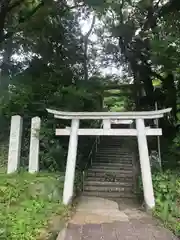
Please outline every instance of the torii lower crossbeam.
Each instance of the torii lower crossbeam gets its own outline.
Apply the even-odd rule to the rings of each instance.
[[[136,129],[78,129],[77,134],[81,136],[138,136],[138,133]],[[155,129],[149,128],[145,128],[145,135],[148,136],[158,136],[162,135],[162,129],[158,128],[153,128]],[[71,129],[69,128],[67,129],[56,129],[56,135],[59,136],[69,136],[71,133]]]

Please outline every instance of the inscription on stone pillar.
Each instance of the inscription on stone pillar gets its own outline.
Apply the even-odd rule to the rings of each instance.
[[[39,171],[39,135],[41,123],[41,119],[38,117],[33,117],[31,123],[31,131],[30,144],[29,161],[29,171],[30,173],[34,173]]]

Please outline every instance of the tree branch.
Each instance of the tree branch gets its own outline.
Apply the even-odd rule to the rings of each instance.
[[[161,0],[158,0],[158,1],[155,5],[154,7],[155,9],[159,7],[159,2],[160,4]]]
[[[151,17],[147,16],[147,18],[142,28],[143,32],[144,30],[148,30],[150,28],[152,29],[156,27],[157,26],[156,23],[158,18],[163,17],[167,14],[169,13],[176,12],[180,10],[180,7],[179,0],[171,0],[165,4],[162,7],[158,8],[156,3],[155,7],[154,7],[153,6],[154,12],[153,11],[153,15],[151,12]],[[155,12],[156,9],[155,9],[156,7],[157,8],[157,12],[156,10]]]
[[[20,25],[21,24],[23,24],[24,23],[32,17],[44,4],[44,1],[43,1],[37,5],[26,17],[19,20],[19,23],[16,27],[17,29]],[[6,40],[14,35],[15,31],[10,31],[12,32],[9,32],[3,36],[3,39],[0,39],[0,42],[4,41],[5,40]]]
[[[8,11],[8,7],[9,7],[10,0],[2,0],[0,4],[0,42],[2,42],[3,37],[4,33],[4,29],[5,21]]]
[[[96,18],[94,14],[93,18],[90,28],[86,35],[85,34],[84,38],[88,39],[93,29],[95,22],[95,20]]]
[[[26,1],[24,0],[18,0],[12,4],[10,4],[10,6],[8,8],[8,12],[13,11],[11,10],[19,6],[24,2]]]
[[[122,0],[122,3],[120,5],[120,23],[122,24],[124,19],[123,18],[123,14],[122,10],[124,6],[125,2],[125,0]]]
[[[85,3],[79,5],[78,4],[70,7],[69,8],[69,9],[73,9],[85,6]]]
[[[83,2],[82,4],[77,4],[76,0],[73,6],[70,6],[67,2],[69,1],[64,1],[60,0],[60,2],[62,5],[64,7],[68,10],[79,8],[87,5]]]
[[[158,17],[164,16],[169,13],[176,12],[180,10],[180,5],[179,0],[171,0],[168,2],[160,8],[159,12],[158,16],[159,15]]]

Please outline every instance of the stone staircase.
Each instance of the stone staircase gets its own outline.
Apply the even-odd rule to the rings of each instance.
[[[101,142],[95,157],[92,164],[91,168],[88,169],[84,183],[84,190],[83,195],[88,196],[94,196],[112,199],[129,198],[135,198],[134,189],[134,183],[133,158],[133,154],[130,150],[131,146],[128,146],[128,140],[129,139],[125,140],[119,137],[104,137]]]

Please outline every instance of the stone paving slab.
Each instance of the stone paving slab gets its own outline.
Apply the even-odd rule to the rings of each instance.
[[[133,207],[129,206],[123,207],[123,211],[118,209],[118,204],[112,201],[102,199],[98,198],[81,198],[77,207],[77,212],[67,226],[67,228],[59,234],[57,240],[178,240],[178,238],[176,237],[168,230],[159,225],[155,220],[145,213]]]
[[[66,232],[65,238],[58,238],[58,240],[112,240],[179,240],[173,234],[166,230],[162,228],[158,230],[154,228],[148,229],[150,228],[142,227],[136,228],[132,225],[129,223],[125,222],[125,224],[122,224],[122,222],[118,225],[117,221],[116,223],[93,224],[77,225],[70,224],[67,229]]]

